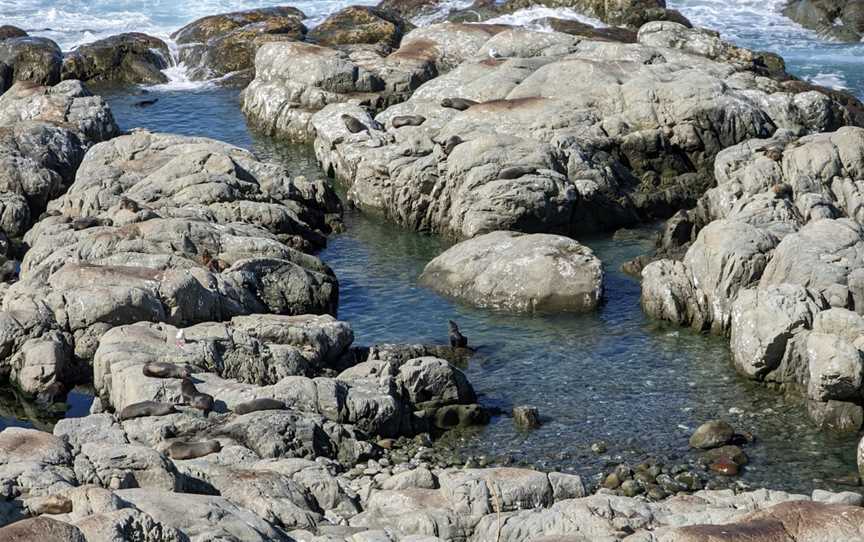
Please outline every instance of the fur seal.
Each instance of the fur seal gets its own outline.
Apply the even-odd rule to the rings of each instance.
[[[73,230],[79,231],[99,226],[103,224],[101,220],[97,218],[93,217],[81,217],[73,220],[72,225]]]
[[[257,411],[268,410],[282,410],[286,408],[285,402],[274,399],[266,398],[260,398],[236,405],[233,410],[235,414],[242,415]]]
[[[343,122],[350,133],[355,134],[364,131],[368,131],[368,128],[364,124],[354,117],[344,113],[341,117]]]
[[[193,459],[205,456],[210,454],[219,452],[221,448],[220,442],[216,440],[208,440],[210,441],[192,442],[187,442],[177,441],[172,443],[166,450],[168,456],[172,459],[182,460],[187,459]]]
[[[458,326],[454,321],[448,319],[449,333],[449,339],[451,347],[456,348],[467,348],[468,344],[468,340],[465,336],[460,333]]]
[[[122,409],[119,415],[121,421],[135,418],[151,416],[161,416],[177,412],[173,404],[153,401],[145,401],[129,405]]]
[[[190,406],[199,410],[202,410],[205,416],[213,409],[214,399],[211,395],[199,392],[192,381],[189,377],[184,377],[181,381],[181,393],[184,402]]]
[[[120,198],[119,208],[122,209],[128,210],[134,213],[140,212],[141,208],[140,204],[134,200],[124,196]]]
[[[71,500],[64,496],[55,494],[43,497],[37,497],[29,500],[26,504],[33,515],[51,514],[49,515],[63,514],[71,512],[73,508]]]
[[[208,270],[214,273],[220,273],[229,267],[228,266],[227,263],[222,260],[218,258],[214,258],[206,248],[202,253],[201,257],[202,263],[206,266]]]
[[[463,111],[473,106],[478,104],[479,102],[467,99],[461,98],[444,98],[441,102],[442,107],[455,109],[459,111]]]
[[[425,117],[418,115],[406,115],[404,116],[397,116],[392,118],[391,124],[394,129],[400,128],[404,126],[420,126],[426,121]]]
[[[793,188],[787,183],[780,183],[772,186],[771,189],[777,199],[791,199],[793,196]]]
[[[135,107],[143,108],[151,106],[158,102],[158,98],[153,98],[155,99],[148,99],[139,101],[134,104]]]
[[[537,168],[529,166],[511,166],[513,167],[508,167],[501,170],[498,175],[498,179],[505,180],[516,179],[523,176],[537,173]]]
[[[142,372],[145,376],[157,378],[186,378],[191,376],[192,370],[188,365],[179,365],[167,362],[149,362],[143,366]]]
[[[457,145],[464,143],[464,141],[458,136],[455,135],[448,138],[443,144],[443,148],[445,155],[449,155]]]

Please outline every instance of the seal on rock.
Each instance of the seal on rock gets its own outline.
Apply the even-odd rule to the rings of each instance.
[[[394,129],[400,128],[404,126],[420,126],[426,121],[425,117],[418,115],[405,115],[403,116],[397,116],[392,118],[391,124]]]
[[[216,440],[208,440],[210,441],[192,442],[184,442],[180,441],[174,442],[168,447],[166,451],[168,456],[172,459],[182,460],[187,459],[193,459],[205,456],[210,454],[219,452],[221,448],[220,442]]]
[[[455,109],[459,111],[464,111],[473,106],[478,104],[479,102],[467,99],[461,98],[444,98],[441,102],[442,107]]]
[[[467,348],[468,344],[468,339],[460,332],[457,324],[453,320],[448,320],[449,332],[449,339],[451,347],[456,348]]]
[[[268,398],[259,398],[236,405],[233,410],[235,414],[242,415],[263,410],[282,410],[286,408],[285,402],[274,399]]]
[[[442,146],[444,153],[449,156],[453,149],[460,144],[465,142],[458,136],[454,135],[445,140]]]
[[[112,226],[110,219],[102,220],[98,218],[92,217],[81,217],[73,220],[72,223],[72,227],[75,231],[79,231],[87,229],[94,227],[105,225]]]
[[[71,500],[64,496],[56,494],[43,497],[36,497],[26,502],[28,508],[33,515],[38,515],[47,514],[52,515],[70,513],[73,508]]]
[[[499,172],[498,179],[503,180],[517,179],[523,176],[537,173],[537,168],[530,166],[512,166],[503,169]]]
[[[184,377],[181,382],[181,394],[184,402],[190,406],[199,410],[202,410],[205,416],[213,409],[214,399],[211,395],[199,392],[192,381],[190,377]]]
[[[364,124],[354,117],[344,113],[341,117],[343,122],[350,133],[355,134],[364,131],[368,131],[368,128]]]
[[[135,213],[139,212],[142,209],[139,203],[123,195],[120,199],[119,208],[125,210]]]
[[[168,362],[148,362],[143,366],[142,371],[145,376],[157,378],[188,378],[192,373],[191,367],[184,365],[179,365]]]
[[[202,263],[206,266],[208,270],[214,273],[220,273],[229,267],[226,262],[218,258],[214,258],[206,248],[202,253],[201,260],[202,258]]]
[[[121,421],[142,417],[153,416],[163,416],[177,412],[173,404],[153,401],[143,401],[126,406],[121,410],[119,417]]]

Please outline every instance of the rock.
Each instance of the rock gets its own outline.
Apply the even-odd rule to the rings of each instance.
[[[515,406],[513,409],[513,416],[514,424],[521,429],[537,429],[541,424],[538,410],[535,406]]]
[[[87,82],[92,81],[125,84],[159,84],[169,81],[162,71],[170,66],[171,55],[167,45],[161,39],[141,33],[125,33],[80,46],[64,56],[61,75],[62,79],[75,79]]]
[[[808,414],[817,427],[843,433],[857,433],[864,424],[864,408],[852,402],[830,400],[824,401],[808,400],[807,405]]]
[[[620,490],[623,495],[627,497],[634,497],[644,491],[640,485],[636,481],[632,480],[626,480],[620,485]]]
[[[455,245],[428,263],[420,278],[420,283],[446,295],[480,306],[518,311],[592,311],[601,302],[603,287],[602,264],[589,249],[568,238],[543,234],[528,235],[498,230]]]
[[[26,37],[14,37],[0,40],[0,93],[4,92],[16,82],[27,82],[37,85],[49,86],[57,84],[60,80],[62,61],[62,54],[58,45],[50,39],[25,36]]]
[[[856,2],[849,2],[838,0],[790,0],[783,9],[783,14],[805,27],[814,30],[821,35],[831,39],[850,42],[860,42],[864,33],[864,9]]]
[[[307,28],[301,23],[305,16],[301,11],[292,7],[282,7],[262,8],[205,17],[192,22],[177,31],[171,36],[179,46],[179,60],[187,65],[191,79],[197,80],[213,79],[230,75],[234,81],[250,81],[254,76],[254,65],[256,52],[264,43],[303,40]]]
[[[22,236],[46,208],[48,201],[59,196],[70,185],[86,151],[94,144],[114,136],[119,132],[110,110],[101,98],[93,97],[79,82],[67,81],[52,87],[43,87],[28,83],[17,83],[0,97],[0,124],[5,127],[0,136],[0,213],[0,228],[9,236],[15,238]]]
[[[411,403],[419,406],[427,404],[441,406],[455,404],[476,403],[476,396],[472,387],[462,372],[445,361],[437,358],[426,357],[411,360],[400,367],[396,376],[396,384],[403,389]]]
[[[813,332],[808,335],[806,345],[806,354],[808,359],[809,375],[809,383],[807,391],[810,398],[822,401],[829,400],[849,400],[859,396],[864,376],[864,353],[848,341],[836,335],[819,332]]]
[[[725,476],[734,476],[738,475],[739,469],[739,465],[734,461],[725,457],[720,457],[720,458],[710,463],[709,468],[712,471]]]
[[[0,40],[4,40],[12,38],[25,37],[28,35],[26,31],[17,27],[10,25],[2,25],[0,28]]]
[[[403,35],[413,28],[412,25],[393,12],[378,8],[363,6],[349,6],[330,15],[309,33],[309,39],[317,44],[327,46],[358,44],[381,44],[394,49],[399,45]]]
[[[749,460],[747,456],[740,447],[733,445],[725,445],[718,448],[710,449],[705,452],[702,457],[703,461],[709,464],[716,463],[721,460],[727,460],[731,461],[737,465],[742,466],[747,464]]]
[[[848,491],[837,493],[833,493],[825,490],[815,489],[812,494],[812,500],[815,502],[821,502],[831,504],[838,504],[850,506],[855,506],[859,507],[864,505],[864,497],[859,493]]]
[[[616,42],[625,43],[636,43],[637,39],[637,34],[635,31],[620,27],[595,27],[576,20],[568,19],[561,19],[553,17],[548,17],[532,21],[536,24],[540,24],[547,25],[555,31],[585,38],[591,40]]]
[[[715,448],[723,445],[729,443],[734,434],[734,429],[727,422],[720,420],[711,420],[700,425],[690,438],[689,443],[692,448],[703,449]]]
[[[49,518],[39,517],[22,520],[0,528],[0,538],[5,541],[15,542],[87,542],[84,534],[75,526]]]
[[[571,8],[579,12],[601,20],[611,26],[621,26],[637,29],[648,21],[659,20],[667,20],[690,24],[677,10],[666,9],[666,3],[662,0],[625,0],[612,4],[599,0],[542,0],[538,2],[531,0],[509,0],[506,4],[508,10],[513,10],[530,7],[537,4],[553,8]]]
[[[599,441],[591,444],[591,451],[597,454],[602,454],[606,452],[608,448],[606,443],[603,441]]]

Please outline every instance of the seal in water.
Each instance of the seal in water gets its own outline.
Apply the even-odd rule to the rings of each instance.
[[[158,102],[158,98],[153,98],[155,99],[151,99],[143,100],[139,101],[134,104],[135,107],[143,108],[151,106]]]
[[[418,115],[406,115],[404,116],[397,116],[392,118],[391,124],[394,129],[400,128],[404,126],[420,126],[426,121],[425,117]]]
[[[441,102],[441,106],[446,108],[450,108],[462,111],[466,110],[471,107],[478,104],[478,102],[462,98],[444,98]]]
[[[157,378],[188,378],[192,372],[191,368],[187,365],[179,365],[167,362],[149,362],[143,366],[142,372],[145,376]]]
[[[498,175],[498,179],[503,180],[515,179],[527,175],[537,173],[537,168],[529,166],[513,166],[502,169]]]
[[[145,401],[129,405],[122,409],[119,415],[121,421],[135,418],[151,416],[162,416],[177,412],[173,404],[153,401]]]
[[[464,143],[464,142],[459,136],[453,135],[446,140],[443,144],[443,148],[445,155],[449,155],[457,145]]]
[[[460,333],[458,326],[454,321],[448,319],[449,331],[449,339],[451,347],[456,348],[467,348],[468,344],[468,340],[465,336]]]
[[[355,134],[364,131],[368,131],[368,128],[356,118],[352,116],[344,113],[341,117],[346,127],[350,133]]]
[[[210,454],[219,452],[221,448],[220,442],[216,440],[208,440],[210,441],[192,442],[184,442],[180,441],[174,442],[168,447],[166,451],[168,456],[172,459],[182,460],[187,459],[193,459],[205,456]]]
[[[242,415],[263,410],[282,410],[286,408],[285,402],[269,398],[260,398],[236,405],[233,410],[235,414]]]

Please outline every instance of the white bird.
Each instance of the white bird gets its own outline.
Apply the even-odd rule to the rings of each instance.
[[[497,51],[496,49],[492,48],[490,48],[488,52],[489,57],[492,59],[496,59],[501,58],[501,56]]]
[[[176,336],[176,344],[178,348],[183,348],[185,344],[184,334],[184,330],[181,329],[177,331]]]

